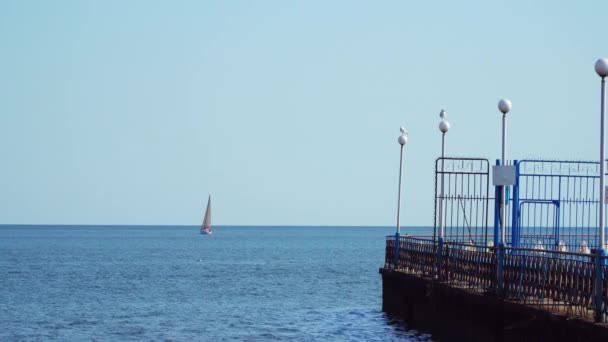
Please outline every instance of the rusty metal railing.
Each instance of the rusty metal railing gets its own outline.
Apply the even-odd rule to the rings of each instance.
[[[596,256],[592,254],[549,251],[521,248],[507,248],[504,257],[504,297],[510,300],[555,311],[573,316],[592,317],[595,307],[594,293],[596,275],[595,268]]]
[[[387,236],[386,243],[385,268],[426,278],[473,292],[497,296],[509,301],[528,305],[571,316],[589,318],[594,317],[594,313],[600,306],[604,317],[608,312],[608,269],[606,257],[599,257],[592,253],[577,253],[535,249],[506,247],[499,252],[498,248],[455,242],[445,242],[440,254],[438,242],[425,238],[406,236],[399,238],[399,257],[395,258],[395,236]],[[500,257],[504,266],[502,283],[498,283],[497,268]],[[599,290],[596,284],[596,273],[597,265],[601,265],[602,284]],[[597,298],[601,298],[602,303],[598,307]]]

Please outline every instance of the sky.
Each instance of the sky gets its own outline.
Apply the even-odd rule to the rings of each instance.
[[[433,224],[434,160],[441,154],[440,109],[446,109],[451,127],[446,137],[447,156],[499,158],[501,149],[501,116],[496,105],[502,97],[510,98],[514,107],[508,115],[508,158],[599,160],[600,80],[594,71],[595,60],[608,55],[608,1],[173,1],[56,1],[2,0],[0,8],[0,224],[118,224],[199,225],[202,221],[208,195],[212,196],[214,225],[395,225],[399,158],[399,126],[404,125],[409,131],[409,143],[405,146],[401,225],[429,226]]]

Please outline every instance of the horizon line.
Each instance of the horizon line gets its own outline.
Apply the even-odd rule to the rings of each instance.
[[[189,224],[60,224],[52,223],[54,224],[36,223],[0,223],[0,227],[5,226],[95,226],[112,227],[129,226],[144,227],[148,226],[153,227],[198,227],[198,224],[193,225]],[[270,225],[260,224],[248,224],[244,225],[238,224],[229,224],[225,225],[215,225],[212,227],[267,227],[271,228],[276,227],[362,227],[385,228],[394,228],[393,226],[381,225],[331,225],[327,224],[313,225],[303,225],[299,224],[295,225],[288,225],[274,224]],[[424,228],[433,226],[411,225],[408,227],[417,227]],[[407,226],[402,226],[402,228],[407,228]]]

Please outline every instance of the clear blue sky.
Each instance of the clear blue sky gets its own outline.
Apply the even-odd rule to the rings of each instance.
[[[500,154],[500,116],[495,106],[502,96],[514,101],[509,118],[509,156],[596,160],[599,154],[599,79],[593,70],[595,59],[608,55],[608,1],[577,2],[537,1],[472,2],[450,1],[5,1],[0,3],[0,223],[101,224],[200,224],[209,192],[213,196],[214,224],[331,225],[395,225],[400,125],[404,124],[410,132],[405,158],[403,217],[404,225],[433,225],[433,162],[440,152],[439,110],[446,109],[452,126],[447,138],[449,155],[497,158]]]

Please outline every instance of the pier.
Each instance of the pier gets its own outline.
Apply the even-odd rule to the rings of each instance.
[[[600,201],[598,187],[600,180],[600,163],[591,161],[525,160],[506,161],[507,168],[501,168],[502,160],[496,160],[493,167],[487,158],[451,158],[441,157],[435,161],[435,214],[433,234],[425,236],[409,236],[405,226],[400,233],[386,237],[385,263],[380,270],[383,282],[383,311],[402,317],[410,325],[436,334],[448,336],[447,340],[512,341],[608,341],[606,314],[608,310],[608,279],[607,258],[603,253],[598,220]]]
[[[433,235],[420,236],[401,235],[400,219],[403,149],[407,141],[407,132],[402,126],[398,141],[401,146],[396,234],[386,238],[385,264],[380,270],[383,283],[383,311],[403,317],[409,325],[434,333],[439,339],[473,341],[608,341],[608,264],[605,219],[608,189],[605,185],[606,168],[605,135],[605,79],[608,74],[608,59],[602,58],[595,63],[595,71],[601,79],[600,141],[599,158],[595,161],[555,160],[508,160],[507,155],[507,115],[513,107],[509,99],[500,99],[498,109],[502,115],[502,141],[501,158],[492,163],[485,158],[448,158],[445,154],[445,137],[450,127],[445,110],[441,110],[439,129],[442,134],[441,156],[435,163],[434,216]]]

